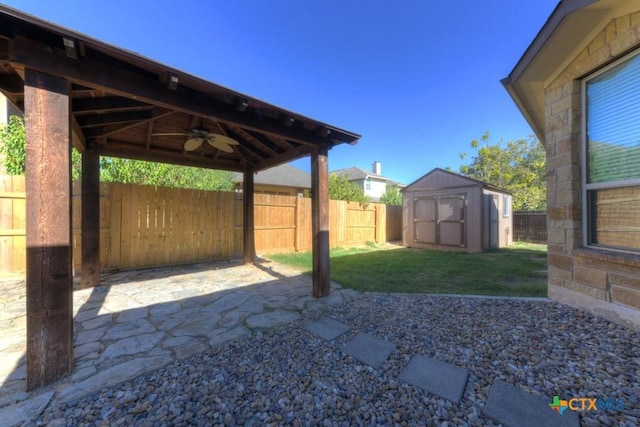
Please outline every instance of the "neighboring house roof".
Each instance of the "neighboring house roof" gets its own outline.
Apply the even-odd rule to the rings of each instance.
[[[403,185],[386,177],[370,172],[364,170],[357,167],[351,167],[349,168],[341,169],[330,172],[331,174],[335,174],[339,175],[346,176],[349,181],[362,180],[369,178],[378,179],[376,180],[384,181],[390,184],[395,185],[401,186]]]
[[[511,195],[514,193],[509,190],[499,187],[489,183],[472,178],[453,172],[443,169],[439,168],[435,168],[406,186],[406,187],[400,190],[400,192],[404,192],[406,190],[410,190],[413,185],[435,173],[443,173],[451,175],[464,180],[469,181],[470,184],[482,186],[483,189],[504,193]]]
[[[541,142],[544,141],[545,117],[545,90],[546,82],[555,75],[562,66],[568,64],[579,52],[590,34],[596,34],[609,22],[618,15],[628,13],[624,8],[630,4],[629,0],[562,0],[557,6],[509,75],[501,81]]]
[[[311,177],[309,173],[305,172],[300,169],[289,164],[284,164],[258,172],[254,177],[254,184],[272,185],[299,188],[311,188]],[[243,173],[233,173],[233,181],[237,183],[243,182]]]

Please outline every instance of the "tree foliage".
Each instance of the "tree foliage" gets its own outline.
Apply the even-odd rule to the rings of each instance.
[[[11,175],[23,175],[25,172],[26,150],[25,142],[26,138],[25,124],[23,118],[18,116],[12,115],[9,119],[8,123],[0,128],[0,159],[3,163],[8,174]],[[81,172],[81,154],[73,147],[71,152],[72,160],[72,179],[79,179]]]
[[[331,174],[329,177],[329,198],[333,200],[341,200],[357,202],[364,206],[369,205],[369,198],[364,194],[364,190],[356,184],[348,180],[345,175]]]
[[[481,136],[480,141],[473,139],[470,147],[477,151],[470,164],[460,166],[460,174],[509,190],[513,192],[513,210],[535,210],[546,209],[546,180],[545,151],[541,143],[532,136],[506,143],[500,141],[496,144],[490,144],[490,135],[488,131]],[[467,157],[466,153],[461,153],[462,161]]]
[[[402,196],[399,191],[397,187],[387,187],[385,192],[380,198],[379,202],[383,204],[390,205],[398,205],[396,206],[402,205]]]
[[[200,189],[198,190],[232,191],[234,186],[231,173],[226,171],[180,166],[142,161],[107,157],[102,157],[100,163],[101,175],[100,180],[106,182],[116,182],[145,185],[154,185],[166,187]]]
[[[24,174],[25,168],[25,129],[24,122],[19,116],[10,116],[8,123],[0,128],[0,153],[4,161],[5,168],[8,174],[13,175],[20,175]]]
[[[101,157],[100,164],[100,180],[104,182],[115,182],[183,188],[189,188],[205,190],[230,191],[234,188],[231,172],[164,164],[117,158]],[[0,129],[0,153],[4,159],[5,168],[9,174],[16,175],[24,174],[26,154],[25,149],[25,127],[23,119],[17,116],[11,116],[8,124]],[[72,152],[72,179],[79,179],[81,175],[81,154],[74,148]]]

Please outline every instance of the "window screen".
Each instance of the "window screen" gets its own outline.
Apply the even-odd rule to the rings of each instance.
[[[586,93],[587,105],[587,115],[588,183],[600,183],[640,178],[640,56],[636,56],[629,60],[588,81]]]
[[[640,250],[640,141],[640,55],[635,54],[586,80],[583,85],[585,105],[585,150],[586,172],[584,176],[586,193],[586,207],[585,211],[587,244],[622,249]]]

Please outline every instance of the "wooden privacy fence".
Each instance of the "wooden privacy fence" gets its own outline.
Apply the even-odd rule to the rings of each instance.
[[[234,256],[234,217],[235,213],[234,194],[226,192],[215,192],[113,183],[100,183],[100,256],[101,270],[105,271],[187,263]],[[77,272],[81,264],[81,209],[80,182],[74,182],[73,211],[73,246],[74,267]]]
[[[0,175],[0,273],[14,273],[26,271],[26,229],[25,182],[24,176],[16,176]]]
[[[514,241],[521,241],[547,244],[547,211],[515,211],[513,214]]]
[[[257,253],[265,253],[299,251],[312,250],[312,230],[311,199],[297,197],[277,195],[255,194],[254,209],[255,244]],[[337,247],[372,242],[386,242],[386,205],[376,204],[370,204],[365,208],[354,202],[329,200],[329,234],[331,247]],[[236,215],[241,219],[240,212],[240,204]]]
[[[188,263],[239,256],[242,252],[242,194],[112,183],[100,183],[100,271],[106,271]],[[255,194],[254,222],[256,250],[258,254],[312,250],[311,199],[276,195]],[[20,273],[26,270],[25,205],[24,177],[0,176],[0,273]],[[356,203],[330,200],[330,246],[335,247],[366,243],[387,241],[386,231],[388,224],[385,205],[373,204],[363,208]],[[73,182],[73,264],[77,274],[81,264],[81,211],[80,182]]]

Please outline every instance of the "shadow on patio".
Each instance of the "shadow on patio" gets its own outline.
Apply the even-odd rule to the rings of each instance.
[[[1,322],[4,327],[0,365],[7,368],[0,373],[0,408],[49,391],[40,412],[51,399],[67,402],[76,400],[88,394],[155,370],[176,360],[181,360],[222,344],[250,334],[252,330],[270,328],[305,318],[317,317],[323,308],[353,296],[354,292],[332,284],[332,295],[320,300],[313,298],[311,277],[264,260],[259,265],[244,265],[239,261],[233,260],[190,265],[128,271],[102,275],[100,287],[74,291],[74,366],[72,374],[50,387],[45,387],[30,394],[26,392],[24,282],[13,281],[10,292],[6,292]]]

